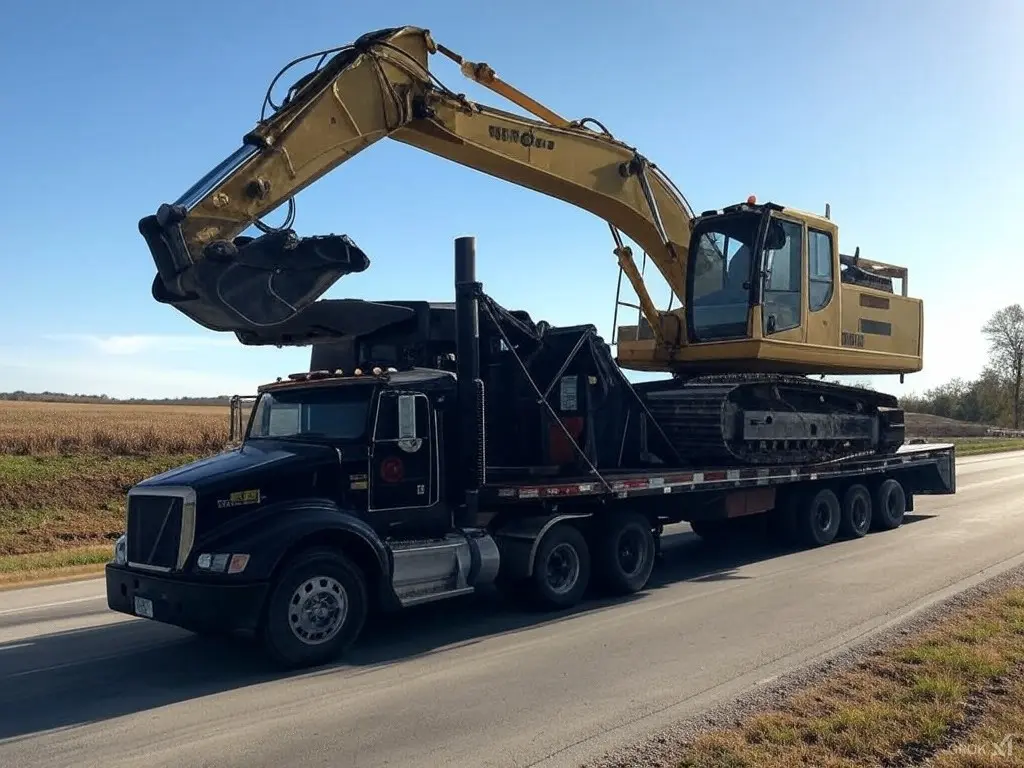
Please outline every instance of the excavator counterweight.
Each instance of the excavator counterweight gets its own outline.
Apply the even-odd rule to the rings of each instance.
[[[891,449],[901,441],[901,416],[893,398],[861,389],[811,382],[807,374],[905,374],[922,368],[923,302],[906,294],[906,269],[840,253],[838,228],[829,218],[755,199],[696,215],[674,183],[651,160],[592,120],[570,121],[498,78],[489,65],[470,62],[435,41],[427,30],[407,25],[364,34],[353,43],[302,58],[319,58],[316,69],[295,81],[279,106],[267,95],[264,114],[235,151],[175,201],[139,222],[158,269],[152,295],[209,329],[233,332],[247,344],[284,327],[300,327],[325,291],[343,276],[368,269],[369,259],[346,234],[299,238],[293,229],[296,194],[376,142],[387,137],[470,168],[578,206],[605,221],[613,237],[612,254],[638,297],[639,322],[616,329],[617,364],[630,370],[670,372],[675,377],[656,400],[665,418],[684,425],[676,433],[695,450],[717,451],[743,461],[785,460],[827,443],[829,455]],[[518,105],[531,118],[477,103],[441,84],[428,65],[436,52],[456,62],[464,75]],[[668,284],[676,308],[657,309],[624,234],[637,244]],[[285,224],[272,228],[261,219],[286,204]],[[252,225],[262,232],[255,238],[242,235]],[[356,326],[356,304],[345,315]]]

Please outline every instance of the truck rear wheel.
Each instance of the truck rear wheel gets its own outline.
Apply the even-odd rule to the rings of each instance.
[[[348,649],[358,636],[365,622],[368,608],[365,578],[359,568],[340,552],[318,548],[302,552],[288,562],[272,587],[266,609],[263,632],[264,645],[271,656],[280,664],[293,668],[317,665],[330,661]]]
[[[857,483],[848,487],[843,497],[840,530],[840,535],[847,538],[855,538],[864,537],[870,528],[872,520],[872,500],[870,492],[864,485]]]
[[[654,567],[656,544],[650,521],[641,514],[625,514],[612,517],[605,525],[598,528],[594,537],[595,577],[607,592],[618,595],[631,594],[642,590],[646,585]]]
[[[838,533],[841,519],[841,507],[836,494],[828,488],[821,488],[816,491],[809,491],[793,505],[793,531],[799,543],[813,547],[823,546],[832,542]]]
[[[566,523],[558,523],[551,528],[541,540],[536,553],[530,582],[530,596],[535,606],[541,609],[554,610],[571,607],[580,601],[589,583],[591,571],[591,559],[586,540],[576,528]]]
[[[878,530],[889,530],[897,528],[902,525],[906,509],[906,496],[903,487],[897,480],[890,478],[883,481],[875,491],[874,500],[873,526]]]

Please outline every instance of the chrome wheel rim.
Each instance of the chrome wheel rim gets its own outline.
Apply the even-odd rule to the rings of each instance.
[[[574,547],[564,542],[555,546],[551,551],[547,559],[546,568],[546,579],[549,587],[557,594],[561,595],[571,591],[578,581],[580,569],[579,557]]]
[[[336,636],[344,624],[347,617],[348,605],[348,597],[344,587],[337,579],[327,576],[314,576],[300,583],[291,596],[288,608],[288,622],[292,632],[305,645],[317,645],[328,642]]]

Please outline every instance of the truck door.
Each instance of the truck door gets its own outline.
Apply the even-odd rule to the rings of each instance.
[[[424,393],[385,391],[380,394],[374,426],[369,463],[368,508],[372,523],[378,530],[396,535],[407,534],[427,535],[444,533],[450,528],[451,520],[447,505],[440,503],[438,442],[432,406]]]

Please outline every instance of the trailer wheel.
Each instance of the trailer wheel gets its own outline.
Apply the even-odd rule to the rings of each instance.
[[[650,521],[641,514],[627,514],[614,516],[606,525],[598,529],[594,538],[594,574],[606,592],[618,595],[631,594],[642,590],[646,585],[653,570],[657,548]]]
[[[892,530],[902,525],[906,509],[906,495],[902,486],[897,480],[890,478],[882,482],[875,491],[874,502],[873,527],[878,530]]]
[[[850,486],[843,495],[841,521],[839,534],[847,538],[859,538],[865,536],[871,526],[873,510],[871,494],[864,485],[858,483]]]
[[[340,655],[356,640],[365,622],[368,610],[368,602],[365,578],[359,568],[340,552],[319,548],[301,552],[287,564],[274,584],[267,603],[263,631],[264,644],[271,657],[284,666],[294,668],[323,664]]]
[[[836,494],[828,488],[822,488],[814,492],[808,492],[801,501],[797,502],[793,511],[793,531],[798,541],[805,546],[818,547],[831,543],[837,535],[841,520],[841,507]]]
[[[530,596],[535,606],[541,609],[554,610],[571,607],[580,601],[589,583],[591,568],[591,559],[586,540],[576,528],[566,523],[560,523],[553,526],[543,537],[536,552],[530,584]]]

